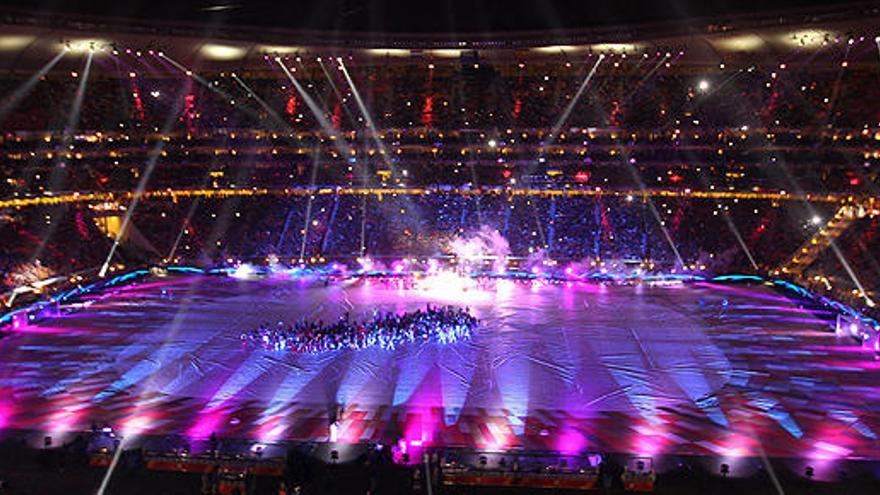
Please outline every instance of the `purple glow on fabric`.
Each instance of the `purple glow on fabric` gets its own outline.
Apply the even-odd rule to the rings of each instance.
[[[344,443],[403,440],[417,463],[420,447],[460,445],[490,449],[518,448],[576,453],[585,449],[648,455],[699,452],[737,460],[765,449],[769,455],[880,459],[880,448],[872,434],[880,431],[880,419],[870,406],[880,400],[875,378],[880,363],[853,341],[836,337],[822,311],[805,310],[770,287],[711,284],[617,286],[611,283],[486,280],[464,292],[441,287],[434,291],[408,289],[382,279],[348,280],[325,287],[319,278],[236,280],[208,276],[146,280],[94,297],[96,303],[61,317],[52,317],[0,341],[7,359],[0,363],[0,387],[16,387],[0,396],[0,428],[76,427],[95,418],[127,433],[181,434],[200,439],[216,434],[268,441],[326,439],[328,402],[344,406],[337,438]],[[239,333],[252,325],[313,315],[329,322],[345,311],[410,311],[427,304],[468,304],[486,324],[469,342],[452,345],[417,344],[390,351],[340,352],[317,356],[268,353],[247,354],[240,348]],[[755,408],[750,390],[759,391],[768,408]],[[155,392],[141,411],[133,407],[147,391]],[[727,428],[711,418],[719,411],[730,420]],[[834,416],[841,403],[852,409]],[[791,423],[803,434],[793,437]]]
[[[226,417],[226,412],[219,407],[210,409],[206,409],[200,412],[195,423],[186,431],[186,436],[192,439],[208,439],[212,433],[220,434],[222,426]]]
[[[12,420],[15,413],[15,410],[12,404],[4,401],[0,398],[0,431],[8,427],[12,426]],[[1,390],[0,393],[4,393]]]
[[[586,440],[581,432],[571,427],[569,427],[561,432],[556,446],[556,450],[564,454],[579,454],[586,446]]]

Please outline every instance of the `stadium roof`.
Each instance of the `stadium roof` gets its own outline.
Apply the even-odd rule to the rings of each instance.
[[[291,30],[314,30],[328,32],[438,34],[447,33],[500,33],[522,31],[554,31],[661,22],[679,22],[702,18],[720,18],[748,14],[787,15],[801,11],[834,10],[847,3],[810,0],[655,0],[424,0],[324,0],[320,1],[212,0],[187,1],[173,0],[89,0],[78,1],[38,0],[29,4],[28,11],[50,15],[65,14],[153,21],[197,23],[209,26],[267,27]],[[0,6],[20,8],[22,2],[13,0],[0,0]]]
[[[843,3],[787,0],[768,6],[756,1],[650,2],[625,0],[504,2],[488,1],[462,2],[439,0],[433,3],[374,0],[365,5],[349,0],[328,0],[321,3],[218,0],[196,3],[162,0],[118,2],[103,1],[46,3],[21,10],[8,0],[0,0],[0,69],[29,71],[40,67],[66,46],[76,53],[90,50],[160,52],[198,70],[251,69],[265,68],[264,56],[291,55],[353,55],[398,62],[426,59],[456,63],[465,55],[469,60],[578,59],[592,52],[637,55],[659,51],[675,53],[682,64],[713,64],[740,59],[750,63],[783,59],[788,52],[818,50],[856,38],[872,39],[880,33],[880,2]],[[65,69],[81,65],[77,57],[68,57],[57,67]],[[822,57],[814,57],[810,62],[822,64]]]

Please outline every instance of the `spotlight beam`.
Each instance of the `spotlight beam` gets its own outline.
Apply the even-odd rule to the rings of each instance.
[[[163,147],[161,139],[154,148],[148,163],[146,171],[140,180],[127,211],[120,229],[116,236],[106,259],[98,273],[99,277],[104,277],[108,271],[110,263],[117,250],[122,238],[127,231],[130,223],[133,211],[136,209],[145,190],[147,182],[151,175]]]
[[[339,65],[350,88],[360,111],[366,123],[372,139],[380,150],[382,159],[387,167],[397,176],[395,167],[391,162],[384,144],[380,138],[379,133],[372,118],[363,101],[356,86],[343,62],[341,58],[338,61]]]
[[[294,76],[279,57],[276,57],[276,61],[299,93],[303,98],[310,110],[318,121],[323,131],[329,135],[333,136],[333,140],[338,152],[344,156],[350,156],[350,149],[346,149],[342,143],[347,143],[343,136],[340,135],[327,120],[323,113],[315,101],[311,96]]]
[[[635,167],[629,161],[628,153],[622,153],[621,156],[624,164],[630,172],[638,188],[643,199],[647,204],[657,224],[674,254],[679,266],[683,268],[686,267],[684,261],[661,217],[648,190]]]
[[[115,450],[110,464],[97,492],[97,495],[104,495],[108,485],[117,465],[124,446],[126,442],[126,438],[123,438]]]
[[[631,100],[636,95],[658,70],[662,67],[669,57],[665,54],[640,80],[636,83],[631,91],[625,96],[624,103],[625,104]],[[641,59],[638,64],[642,63]]]
[[[175,257],[176,251],[183,236],[189,224],[189,219],[191,215],[195,210],[200,199],[197,198],[192,204],[179,232],[166,259],[169,263]]]
[[[741,234],[739,230],[736,226],[728,211],[722,210],[723,217],[728,228],[734,236],[743,252],[745,254],[754,270],[757,274],[759,270],[757,263]],[[705,177],[701,175],[701,182],[707,190],[709,185]],[[720,207],[722,203],[718,202],[715,206]]]
[[[323,62],[323,59],[319,58],[318,63],[322,70],[330,86],[338,100],[342,103],[345,99],[326,66]],[[362,173],[360,174],[362,187],[367,187],[370,183],[369,169],[368,171],[369,163],[359,163],[359,168]],[[357,125],[357,120],[347,105],[341,105],[341,106],[349,120],[353,125]],[[362,145],[366,147],[369,137],[365,137],[361,136],[362,141]],[[301,62],[299,66],[304,67]]]
[[[202,199],[203,198],[199,197],[192,202],[178,234],[166,259],[170,262],[172,262],[184,234],[189,226],[192,219],[201,203]],[[210,173],[216,169],[212,166],[217,164],[213,163],[211,168],[205,176],[203,184],[203,187],[207,187],[209,181]]]
[[[759,436],[752,425],[747,426],[747,427],[751,434],[751,436],[757,441],[761,461],[766,471],[771,479],[771,481],[778,495],[785,495],[785,492],[771,463],[770,462]]]
[[[306,245],[311,223],[311,217],[314,198],[313,193],[308,195],[304,225],[299,260],[302,262],[305,256]],[[313,165],[310,178],[310,188],[314,187],[316,180],[319,158],[319,149],[316,145],[313,157]]]
[[[339,153],[343,156],[347,157],[351,155],[351,148],[346,149],[343,143],[348,143],[327,120],[317,103],[293,75],[291,71],[286,67],[280,57],[276,57],[275,60],[301,96],[318,122],[324,132],[334,137],[333,141]],[[311,212],[312,200],[310,195],[308,200],[304,230],[299,259],[304,257]],[[314,187],[319,161],[319,145],[316,143],[315,154],[311,177],[310,185]],[[278,244],[280,246],[283,240],[284,232],[279,239]]]
[[[13,92],[4,99],[0,105],[0,123],[2,123],[11,111],[15,109],[30,92],[43,76],[49,72],[64,56],[68,50],[63,50],[54,57]]]
[[[182,226],[166,259],[168,262],[172,262],[184,234],[189,226],[191,219],[194,215],[197,208],[201,201],[201,198],[196,198],[191,205],[183,222]]]
[[[826,126],[833,125],[835,118],[835,109],[841,93],[842,92],[841,83],[845,70],[845,66],[841,65],[837,72],[834,84],[832,85],[832,89],[828,107]],[[844,55],[843,60],[847,62],[851,49],[851,45],[847,45]]]
[[[360,255],[363,256],[366,254],[366,245],[365,241],[366,227],[366,211],[367,195],[362,195],[361,214],[360,237]]]
[[[94,53],[95,52],[89,51],[86,57],[85,63],[70,112],[63,131],[62,138],[61,147],[58,154],[60,161],[63,150],[67,150],[70,145],[79,122],[86,88],[91,69]],[[53,175],[50,187],[53,189],[61,184],[55,183],[64,179],[57,177],[63,173],[57,167],[53,169]]]
[[[132,200],[128,207],[120,229],[116,236],[104,263],[99,271],[99,277],[105,277],[112,259],[116,252],[123,237],[126,233],[131,222],[132,216],[145,192],[149,180],[154,170],[165,144],[165,139],[159,139],[151,151],[144,173],[141,176],[137,186],[132,196]],[[162,131],[163,136],[169,132],[174,124],[177,114],[182,110],[183,104],[183,100],[182,96],[190,90],[190,85],[188,84],[181,88],[181,92],[175,100],[177,103],[168,116]]]
[[[360,241],[360,248],[359,252],[362,257],[367,253],[367,197],[365,194],[361,200],[361,218]],[[336,93],[336,95],[341,101],[342,97],[340,92],[323,61],[319,60],[318,63],[321,67],[331,86]],[[361,170],[364,172],[361,175],[361,185],[366,188],[370,182],[368,164],[361,164]],[[379,149],[382,150],[381,156],[386,157],[384,145],[378,140],[376,140]],[[343,107],[352,122],[356,122],[354,116],[349,112],[347,107]],[[346,81],[354,90],[353,82],[349,82],[348,73],[346,70]]]
[[[219,89],[214,87],[206,80],[193,71],[187,68],[167,55],[161,54],[160,58],[168,61],[172,65],[184,73],[184,74],[220,95],[228,99],[232,96]]]
[[[345,99],[341,93],[337,85],[333,80],[331,75],[324,64],[323,65],[323,60],[318,60],[319,65],[321,68],[330,86],[340,103],[344,101]],[[341,105],[346,114],[352,122],[356,122],[356,120],[349,110],[347,106]]]
[[[78,84],[72,105],[63,131],[61,143],[57,153],[59,162],[51,169],[48,187],[48,191],[54,191],[63,184],[67,170],[61,162],[64,152],[68,150],[73,138],[74,133],[78,124],[87,83],[91,68],[94,53],[90,51],[87,55],[81,78]],[[41,238],[40,243],[31,256],[31,261],[38,259],[43,252],[49,239],[54,233],[58,224],[57,218],[49,226],[45,235]]]
[[[545,147],[551,145],[555,140],[560,130],[569,117],[597,70],[599,66],[606,56],[601,53],[598,58],[579,87],[575,95],[571,100],[552,128],[547,141],[542,145]]]
[[[371,116],[362,98],[342,59],[337,57],[339,65],[356,101],[358,107],[367,125],[371,137],[375,143],[386,166],[391,172],[393,177],[398,176],[396,168],[392,162]],[[419,211],[416,206],[412,203],[408,197],[401,198],[406,206],[406,212],[412,212],[416,217],[420,216]],[[364,204],[362,222],[366,222],[366,204]],[[365,224],[361,229],[365,232]]]
[[[664,223],[653,201],[650,197],[647,197],[647,202],[650,210],[669,245],[673,252],[680,267],[684,268],[685,264],[676,245]],[[639,179],[640,185],[640,189],[645,190],[645,187]],[[632,167],[631,168],[631,169],[635,175],[636,173]]]
[[[551,146],[557,137],[561,128],[570,116],[574,108],[592,79],[601,63],[605,59],[605,54],[600,54],[597,60],[591,68],[587,75],[581,83],[576,93],[552,127],[550,132],[546,141],[541,144],[542,151],[540,153],[539,160],[543,159],[548,147]],[[527,168],[527,173],[523,175],[524,186],[527,179],[531,175],[535,165],[533,164]]]
[[[869,296],[843,253],[832,239],[830,246],[835,256],[844,268],[853,284],[857,287],[861,294],[867,305],[872,307],[876,304]],[[817,214],[809,200],[806,197],[805,192],[798,181],[793,175],[784,160],[779,160],[779,166],[785,177],[792,186],[792,188],[797,195],[804,199],[801,200],[810,216],[816,216]]]
[[[369,162],[366,160],[358,163],[358,167],[361,186],[365,188],[371,185],[371,180],[369,166]],[[321,59],[318,59],[318,62],[336,96],[340,102],[345,101],[338,86],[335,82]],[[353,125],[357,125],[357,120],[347,105],[342,105],[342,108],[349,120]],[[370,138],[362,133],[360,137],[361,146],[367,147]],[[365,211],[365,201],[362,210]],[[361,252],[363,255],[363,242]]]
[[[318,58],[318,63],[322,70],[330,86],[338,100],[342,103],[345,99],[326,66],[323,62],[323,58]],[[358,167],[361,172],[360,177],[362,186],[366,187],[370,185],[369,164],[364,162],[360,162]],[[347,105],[340,105],[351,123],[357,126],[357,120]],[[370,138],[361,135],[362,144],[365,148]],[[304,68],[304,66],[300,61],[300,67]],[[326,100],[325,105],[326,108]]]
[[[187,68],[175,60],[163,53],[157,55],[161,60],[165,60],[172,65],[184,73],[188,77],[204,86],[227,101],[235,100],[233,96],[212,84],[192,70]],[[259,121],[259,115],[254,111],[245,106],[235,105],[230,105],[235,108],[254,118]]]
[[[291,127],[285,122],[280,117],[275,111],[234,73],[232,75],[233,79],[241,85],[249,95],[257,101],[279,126],[287,131],[292,131]],[[310,228],[312,208],[314,199],[312,195],[308,196],[303,234],[299,256],[300,262],[304,259],[307,242],[308,233]],[[319,163],[319,152],[320,148],[316,146],[313,156],[309,187],[313,188],[315,185]],[[279,247],[287,230],[285,228],[278,242]],[[336,89],[334,84],[334,91]]]
[[[856,287],[859,291],[861,296],[869,307],[874,307],[876,303],[871,299],[865,288],[860,281],[835,240],[832,239],[830,243],[832,250]]]
[[[292,217],[295,210],[295,205],[291,204],[286,216],[285,221],[278,239],[275,245],[275,249],[276,253],[281,253],[281,248],[287,232],[289,228]]]
[[[736,239],[741,249],[748,259],[755,272],[759,272],[759,268],[749,248],[735,224],[728,211],[722,209],[723,217],[729,229]],[[706,190],[710,190],[710,185],[706,176],[701,174],[700,179],[701,183]],[[721,203],[717,202],[715,207],[722,207]],[[730,78],[722,84],[726,84],[732,79]]]
[[[535,202],[532,202],[531,204],[537,230],[539,234],[542,246],[546,250],[548,249],[549,245],[548,241],[545,235],[538,212]]]
[[[752,254],[739,231],[736,227],[728,212],[724,210],[723,215],[724,219],[729,229],[733,234],[744,253],[747,257],[755,272],[759,272],[759,268]]]
[[[187,68],[172,58],[160,52],[157,55],[160,61],[164,61],[182,71],[187,76],[206,87],[213,92],[228,101],[233,101],[232,95],[211,84],[192,70]],[[232,76],[238,84],[244,88],[248,95],[258,102],[281,128],[289,132],[291,128],[268,104],[254,92],[234,72]],[[252,117],[258,121],[262,121],[258,113],[244,106],[240,106],[232,105],[237,109]],[[279,241],[279,246],[283,239],[283,234]]]
[[[261,107],[265,110],[275,123],[279,125],[279,127],[285,130],[291,130],[290,126],[279,116],[277,112],[273,109],[247,85],[244,81],[239,78],[237,74],[233,73],[232,77],[253,99],[259,103]]]
[[[72,140],[72,135],[78,123],[85,94],[85,91],[91,69],[92,62],[94,57],[94,52],[90,51],[87,56],[82,76],[79,82],[75,96],[73,105],[64,130],[64,136],[67,141]]]

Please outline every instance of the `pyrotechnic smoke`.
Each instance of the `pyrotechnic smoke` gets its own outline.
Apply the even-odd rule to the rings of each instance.
[[[467,237],[454,238],[449,244],[449,248],[459,260],[460,266],[469,271],[479,267],[484,261],[492,261],[493,272],[500,273],[506,271],[507,259],[510,254],[510,247],[508,241],[496,230],[484,225],[476,232]]]
[[[386,265],[376,260],[366,256],[356,258],[359,265],[358,273],[365,273],[373,271],[382,271],[386,270]]]
[[[524,267],[533,273],[536,273],[544,270],[549,258],[546,249],[540,248],[527,257]]]

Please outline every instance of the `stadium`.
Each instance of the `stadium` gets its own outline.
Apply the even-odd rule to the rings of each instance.
[[[0,2],[0,493],[627,493],[876,493],[880,486],[880,260],[880,3],[843,3],[675,2],[517,2],[398,6],[382,1],[284,5],[256,2],[155,2],[19,6]]]

